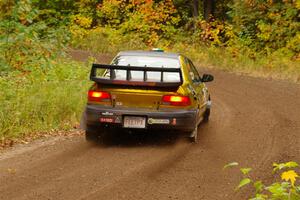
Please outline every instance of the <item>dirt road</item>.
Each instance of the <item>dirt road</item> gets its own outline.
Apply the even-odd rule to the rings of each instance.
[[[300,161],[300,85],[279,81],[270,81],[261,79],[235,75],[217,71],[211,71],[215,76],[215,81],[208,84],[212,94],[213,108],[210,122],[199,127],[199,144],[189,144],[186,139],[175,134],[167,135],[163,132],[132,135],[120,133],[107,138],[103,144],[92,145],[86,143],[83,136],[65,137],[58,137],[21,146],[0,154],[0,199],[4,200],[21,199],[119,199],[183,199],[222,200],[245,199],[249,193],[247,189],[238,194],[232,191],[240,179],[237,169],[223,171],[222,167],[229,162],[236,161],[245,166],[251,166],[255,171],[253,175],[262,179],[270,180],[271,163],[291,160]]]

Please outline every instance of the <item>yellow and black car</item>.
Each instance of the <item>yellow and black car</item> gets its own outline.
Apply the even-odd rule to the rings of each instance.
[[[174,130],[183,132],[188,134],[192,141],[196,143],[198,132],[197,127],[201,121],[208,121],[210,113],[211,103],[210,95],[207,88],[203,82],[213,81],[213,76],[208,74],[204,74],[200,76],[192,61],[183,55],[175,53],[168,53],[161,51],[122,51],[112,61],[110,65],[98,64],[93,64],[90,76],[90,79],[95,82],[88,91],[88,101],[83,117],[82,124],[86,132],[86,140],[96,140],[101,133],[110,129],[118,128],[132,130],[138,129],[157,130]]]

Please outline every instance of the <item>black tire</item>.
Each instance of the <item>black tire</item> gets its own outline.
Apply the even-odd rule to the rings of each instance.
[[[97,142],[99,138],[98,134],[96,133],[98,132],[87,130],[86,129],[85,134],[86,141],[91,142]]]
[[[204,123],[209,121],[209,120],[211,109],[210,107],[211,105],[209,105],[206,109],[203,116],[203,121]],[[209,100],[210,104],[211,104],[211,99],[209,95]]]
[[[203,122],[208,122],[209,121],[210,113],[210,108],[207,108],[204,113],[203,118]]]

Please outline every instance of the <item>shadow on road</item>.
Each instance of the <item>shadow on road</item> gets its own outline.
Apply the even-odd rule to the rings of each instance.
[[[180,139],[184,139],[184,136],[178,132],[153,131],[129,131],[119,130],[117,131],[110,131],[100,136],[98,141],[93,142],[95,145],[103,147],[110,147],[114,146],[121,147],[137,147],[142,146],[140,147],[151,146],[167,146],[176,144],[176,142]]]
[[[101,134],[100,135],[97,141],[93,141],[92,144],[96,146],[103,147],[134,147],[157,146],[170,146],[174,145],[180,141],[184,142],[189,143],[190,141],[186,133],[182,133],[178,131],[151,130],[133,130],[129,131],[120,129],[121,130],[108,130]],[[198,142],[201,144],[207,140],[209,134],[205,133],[210,131],[207,123],[200,123],[198,130]]]

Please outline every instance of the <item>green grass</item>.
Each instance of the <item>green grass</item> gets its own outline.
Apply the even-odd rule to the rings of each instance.
[[[51,69],[45,73],[39,72],[32,73],[29,75],[25,75],[18,73],[12,73],[8,76],[0,77],[0,139],[12,139],[24,136],[29,133],[54,130],[69,129],[79,120],[86,100],[86,92],[89,84],[88,80],[89,68],[80,63],[65,60],[59,62]]]

